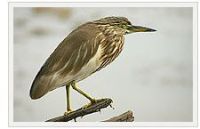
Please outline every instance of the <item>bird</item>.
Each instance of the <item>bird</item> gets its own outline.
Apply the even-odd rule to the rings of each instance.
[[[85,92],[81,90],[77,84],[79,81],[83,80],[91,75],[104,68],[116,59],[121,52],[122,51],[125,39],[125,35],[138,32],[152,32],[156,31],[155,29],[139,26],[133,25],[126,17],[116,16],[110,16],[87,22],[79,26],[70,33],[57,47],[53,52],[47,59],[37,74],[32,84],[30,91],[30,95],[31,99],[38,99],[54,89],[65,86],[66,90],[66,100],[67,102],[65,115],[73,111],[71,107],[70,100],[70,89],[71,87],[76,91],[85,97],[90,101],[90,104],[93,104],[97,102],[97,100],[89,95]]]

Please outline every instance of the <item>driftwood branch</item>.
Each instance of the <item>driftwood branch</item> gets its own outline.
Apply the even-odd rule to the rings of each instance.
[[[100,110],[109,106],[111,106],[112,100],[108,98],[104,98],[106,99],[97,100],[97,103],[91,105],[87,107],[83,107],[74,111],[69,113],[69,114],[61,116],[56,117],[48,120],[45,122],[67,122],[73,119],[76,121],[77,116],[78,117],[82,117],[89,114],[100,111]],[[134,120],[133,112],[132,111],[128,111],[118,116],[113,117],[107,120],[101,122],[133,122]]]
[[[118,116],[110,118],[111,119],[109,119],[101,122],[133,122],[134,121],[133,112],[132,111],[128,111]]]
[[[93,104],[88,107],[83,107],[79,109],[69,113],[68,115],[65,115],[53,118],[46,121],[47,122],[65,122],[69,121],[73,119],[76,120],[77,117],[82,117],[89,114],[100,111],[100,110],[109,106],[110,105],[111,107],[112,100],[108,98],[104,98],[106,99],[97,100],[97,103]]]

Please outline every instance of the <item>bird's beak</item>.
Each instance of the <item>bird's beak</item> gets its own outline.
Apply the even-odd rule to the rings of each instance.
[[[140,26],[136,26],[130,25],[132,26],[128,26],[127,29],[127,33],[141,32],[153,32],[157,30],[145,27]]]

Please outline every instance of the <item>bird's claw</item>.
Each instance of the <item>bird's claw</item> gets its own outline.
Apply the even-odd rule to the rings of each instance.
[[[72,109],[68,110],[64,113],[64,116],[66,116],[72,112],[74,111],[70,110]]]
[[[98,100],[94,99],[92,100],[91,101],[91,102],[83,106],[82,108],[85,109],[98,102]]]

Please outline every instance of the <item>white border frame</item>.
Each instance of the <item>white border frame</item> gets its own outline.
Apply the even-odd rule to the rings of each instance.
[[[97,127],[102,126],[106,127],[111,126],[123,127],[150,126],[158,126],[162,127],[167,126],[177,126],[181,127],[186,126],[197,126],[198,122],[198,116],[197,118],[198,113],[197,108],[198,110],[198,102],[197,97],[198,87],[197,89],[198,83],[198,72],[197,74],[198,67],[197,63],[198,63],[198,12],[198,2],[169,2],[167,3],[161,2],[114,2],[116,3],[110,2],[99,2],[95,3],[89,2],[80,2],[76,3],[70,2],[10,2],[9,4],[8,2],[9,12],[9,28],[8,26],[9,32],[9,83],[8,81],[9,87],[9,97],[8,95],[9,101],[9,113],[8,111],[9,117],[9,126],[57,126],[55,127],[62,126],[66,126],[75,127],[84,126],[84,127],[88,126]],[[13,115],[14,115],[13,110],[13,28],[14,30],[13,21],[13,8],[15,7],[192,7],[193,9],[193,122],[132,122],[106,122],[75,122],[77,123],[71,122],[18,122],[14,122]]]

